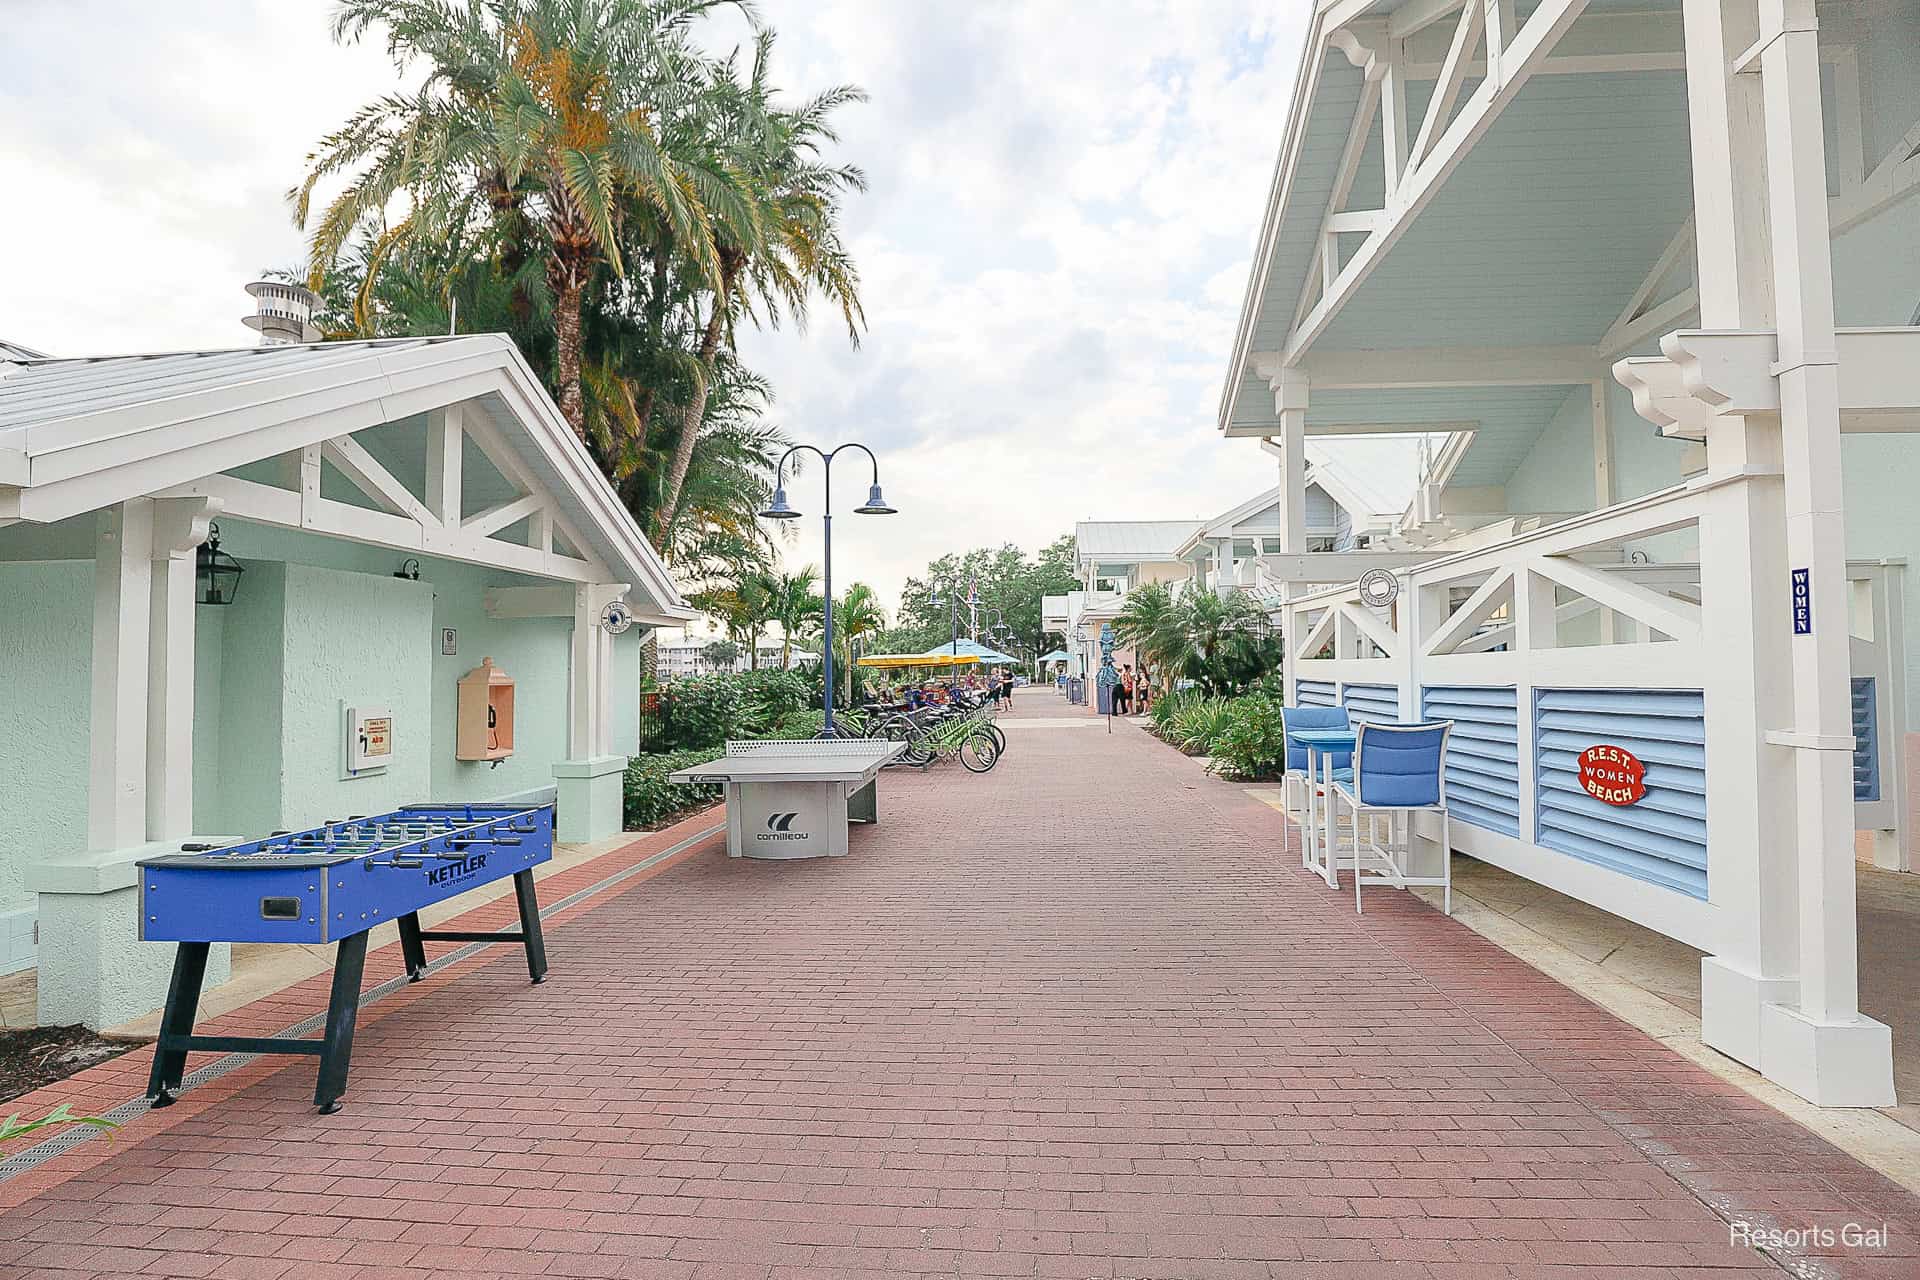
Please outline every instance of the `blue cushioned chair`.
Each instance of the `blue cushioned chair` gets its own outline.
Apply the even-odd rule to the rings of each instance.
[[[1355,879],[1356,911],[1361,911],[1360,895],[1362,882],[1399,886],[1428,885],[1443,888],[1443,909],[1450,916],[1450,829],[1445,793],[1444,765],[1451,720],[1413,725],[1366,723],[1358,727],[1351,779],[1336,781],[1332,802],[1332,838],[1338,850],[1341,811],[1344,807],[1351,821],[1348,830]],[[1416,876],[1411,873],[1412,814],[1437,813],[1440,824],[1441,869],[1438,876]],[[1376,819],[1385,817],[1386,839],[1380,842]],[[1369,819],[1363,836],[1361,817]]]
[[[1286,743],[1285,768],[1283,776],[1283,807],[1285,812],[1303,827],[1310,818],[1310,804],[1319,794],[1320,778],[1308,776],[1309,752],[1289,739]],[[1336,729],[1347,730],[1351,728],[1349,713],[1345,707],[1294,706],[1282,708],[1283,732]],[[1333,763],[1336,779],[1350,775],[1351,753],[1334,753]],[[1303,840],[1303,865],[1307,865],[1305,844]],[[1294,802],[1297,787],[1301,803]]]

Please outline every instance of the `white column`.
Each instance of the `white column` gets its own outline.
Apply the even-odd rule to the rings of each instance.
[[[622,777],[627,757],[611,752],[612,638],[603,628],[599,617],[606,604],[626,594],[627,584],[577,585],[574,594],[569,759],[555,765],[559,810],[559,839],[571,843],[600,840],[621,830]]]
[[[1702,1036],[1707,1044],[1753,1067],[1761,1067],[1760,1012],[1767,1003],[1795,998],[1797,927],[1792,906],[1792,814],[1784,763],[1763,737],[1781,716],[1787,604],[1782,492],[1777,432],[1763,420],[1725,417],[1715,420],[1708,437],[1709,472],[1753,477],[1712,492],[1699,524],[1704,649],[1713,656],[1706,676],[1706,749],[1713,773],[1708,799],[1709,894],[1729,924],[1720,945],[1702,965]],[[1698,278],[1704,328],[1772,327],[1763,178],[1765,143],[1757,83],[1731,73],[1733,60],[1755,35],[1751,0],[1686,0],[1684,11]]]
[[[1515,680],[1516,726],[1519,760],[1529,762],[1539,760],[1535,711],[1534,657],[1558,647],[1558,626],[1556,594],[1552,581],[1534,572],[1524,563],[1516,568],[1512,589],[1512,613],[1514,620],[1514,647],[1520,660]],[[1538,838],[1538,771],[1530,767],[1519,770],[1517,792],[1521,839],[1534,843]]]
[[[1309,389],[1306,374],[1289,368],[1273,384],[1281,426],[1278,441],[1281,450],[1279,483],[1281,491],[1281,550],[1283,555],[1299,555],[1306,551],[1305,419],[1308,407]]]
[[[1800,983],[1797,1011],[1773,1006],[1763,1011],[1763,1068],[1814,1101],[1835,1105],[1885,1105],[1893,1103],[1889,1029],[1859,1015],[1851,773],[1850,642],[1844,539],[1838,376],[1825,171],[1819,50],[1813,0],[1759,0],[1776,318],[1787,551],[1790,566],[1811,576],[1811,627],[1791,638],[1793,787],[1797,821]]]
[[[585,760],[603,754],[605,707],[608,668],[604,653],[609,637],[598,621],[600,612],[611,597],[604,586],[583,584],[575,587],[572,661],[573,671],[569,755],[573,760]]]
[[[194,710],[195,696],[195,591],[198,547],[206,540],[211,519],[221,505],[217,499],[167,499],[154,501],[146,735],[146,838],[151,841],[180,839],[193,833]]]
[[[144,843],[146,827],[148,664],[153,502],[137,498],[99,513],[95,552],[95,594],[92,645],[88,843],[93,850],[114,850]]]

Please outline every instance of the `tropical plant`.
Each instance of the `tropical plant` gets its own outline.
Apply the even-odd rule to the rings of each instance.
[[[670,519],[680,500],[716,359],[739,314],[777,326],[783,313],[804,326],[810,297],[817,289],[837,305],[856,345],[865,319],[858,296],[858,274],[840,236],[839,198],[865,189],[865,177],[857,167],[822,162],[823,147],[839,140],[831,120],[836,109],[866,98],[856,86],[836,86],[791,109],[776,105],[769,77],[774,34],[762,29],[744,68],[736,55],[720,64],[702,96],[695,144],[711,156],[707,166],[728,173],[730,202],[706,229],[715,246],[713,282],[694,355],[692,392],[680,409],[681,426],[658,519]],[[659,253],[678,240],[682,229],[667,218],[655,224],[665,243],[654,246]]]
[[[710,78],[689,39],[689,23],[725,0],[500,0],[462,4],[439,0],[343,0],[332,22],[335,39],[348,44],[383,26],[388,54],[402,74],[421,61],[428,73],[415,91],[389,93],[356,112],[309,155],[306,177],[289,195],[298,225],[306,227],[316,186],[342,175],[348,183],[321,214],[311,233],[312,287],[321,286],[332,263],[361,229],[376,228],[355,318],[367,326],[371,289],[383,258],[404,243],[492,243],[511,277],[523,258],[539,258],[551,298],[559,406],[583,442],[587,436],[582,380],[582,299],[598,268],[624,273],[620,226],[627,211],[639,208],[670,230],[682,260],[717,285],[721,275],[714,227],[730,217],[751,225],[753,212],[739,172],[704,149],[674,150],[662,144],[661,116],[698,93]],[[405,203],[397,223],[388,221],[395,202]]]
[[[869,585],[856,582],[850,586],[833,607],[836,675],[836,686],[840,685],[840,676],[843,672],[849,692],[854,688],[853,654],[855,643],[861,637],[879,633],[886,627],[886,617],[877,595]],[[835,698],[839,697],[840,689],[836,687]]]
[[[1255,693],[1229,701],[1224,721],[1210,743],[1210,770],[1232,778],[1254,780],[1274,778],[1283,773],[1286,750],[1280,703],[1262,694]]]
[[[1170,743],[1186,753],[1196,755],[1210,755],[1230,716],[1230,701],[1223,697],[1208,695],[1185,700],[1174,712],[1167,730]]]
[[[1114,623],[1117,640],[1135,648],[1159,672],[1189,679],[1219,695],[1238,691],[1278,668],[1282,653],[1278,642],[1272,637],[1261,609],[1246,593],[1221,594],[1191,587],[1177,593],[1165,584],[1146,584],[1131,591]]]
[[[819,574],[810,563],[791,573],[776,573],[771,580],[770,619],[781,627],[782,635],[782,667],[791,668],[794,641],[819,631],[824,602],[814,588]]]

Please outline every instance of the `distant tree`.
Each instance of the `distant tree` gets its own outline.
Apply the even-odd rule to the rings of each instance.
[[[932,599],[935,587],[956,586],[963,597],[970,588],[976,592],[982,610],[997,609],[1019,645],[1041,653],[1049,646],[1042,625],[1042,601],[1044,596],[1065,594],[1075,588],[1073,537],[1064,534],[1031,558],[1013,544],[942,556],[930,563],[924,575],[909,578],[903,588],[893,636],[914,640],[909,651],[925,651],[947,642],[952,636],[952,614],[944,596],[937,606]],[[960,635],[969,633],[969,612],[963,603],[958,613]]]
[[[719,671],[732,670],[740,655],[740,646],[730,639],[715,639],[702,647],[700,651],[701,660],[712,670]]]
[[[770,617],[782,630],[782,667],[791,667],[794,642],[816,633],[820,627],[824,601],[814,588],[819,575],[812,565],[807,565],[790,574],[776,574],[771,583]]]

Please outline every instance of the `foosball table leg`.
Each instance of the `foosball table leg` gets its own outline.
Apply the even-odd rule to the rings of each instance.
[[[427,965],[421,928],[417,912],[410,912],[398,918],[398,926],[405,967],[410,981],[418,982],[426,975]]]
[[[514,874],[515,890],[521,924],[521,929],[531,980],[535,984],[543,983],[547,975],[547,964],[533,872],[530,868]]]
[[[346,1090],[368,938],[364,930],[339,941],[323,1038],[314,1101],[321,1114],[331,1114],[339,1110],[339,1100]]]
[[[204,942],[183,942],[178,944],[165,1008],[163,1012],[147,1093],[151,1107],[163,1107],[172,1104],[182,1080],[188,1051],[184,1043],[192,1034],[211,944]]]

